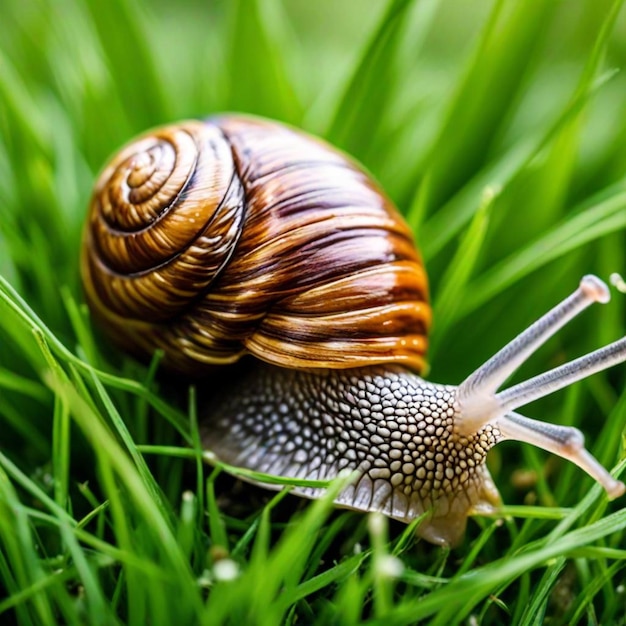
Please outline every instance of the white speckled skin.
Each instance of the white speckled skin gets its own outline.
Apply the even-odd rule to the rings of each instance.
[[[417,534],[434,543],[453,546],[463,535],[468,515],[474,511],[492,510],[501,501],[484,462],[488,450],[501,439],[498,429],[488,424],[475,435],[463,436],[454,430],[456,387],[429,383],[399,366],[379,366],[360,369],[297,371],[262,364],[237,384],[238,392],[231,390],[213,404],[202,424],[202,443],[227,463],[278,476],[324,480],[332,479],[342,470],[357,470],[358,478],[339,495],[336,501],[339,506],[364,511],[379,511],[395,519],[408,522],[427,511],[431,513],[419,527]],[[313,498],[322,494],[320,489],[294,488],[293,493]]]

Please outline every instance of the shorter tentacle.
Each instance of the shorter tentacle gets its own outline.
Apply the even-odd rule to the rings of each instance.
[[[611,499],[615,499],[625,493],[626,487],[622,482],[615,479],[584,447],[584,437],[581,431],[575,428],[557,425],[531,419],[514,412],[510,412],[496,420],[496,425],[501,434],[502,440],[514,440],[534,445],[572,462],[582,469],[598,482],[604,488]]]

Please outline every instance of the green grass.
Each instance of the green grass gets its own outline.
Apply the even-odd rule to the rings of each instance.
[[[623,624],[626,617],[626,511],[623,498],[613,503],[577,469],[527,446],[503,444],[490,453],[489,463],[507,505],[502,516],[471,520],[464,544],[449,551],[416,540],[413,527],[333,509],[329,499],[314,502],[240,486],[237,468],[212,467],[198,444],[197,422],[202,413],[193,388],[172,384],[154,362],[144,367],[112,350],[91,326],[78,281],[80,235],[93,179],[108,155],[137,133],[159,123],[226,110],[248,111],[286,121],[326,137],[361,160],[387,189],[414,228],[429,270],[434,313],[429,379],[456,384],[519,331],[574,288],[584,273],[626,272],[626,14],[619,1],[595,0],[504,2],[242,0],[216,3],[71,0],[6,0],[0,22],[0,622],[26,624],[411,624],[416,623]],[[622,366],[527,407],[526,414],[582,428],[593,453],[608,467],[624,470],[625,370]],[[520,380],[617,338],[625,333],[626,299],[618,294],[609,305],[591,310],[558,335],[518,374]]]

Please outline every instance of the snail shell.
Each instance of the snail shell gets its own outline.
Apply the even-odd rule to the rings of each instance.
[[[405,522],[429,512],[416,532],[433,543],[454,544],[462,538],[468,515],[497,507],[500,498],[484,462],[489,448],[506,439],[527,442],[571,460],[602,484],[611,497],[623,495],[625,488],[586,451],[579,430],[538,422],[514,412],[516,408],[595,372],[626,360],[626,338],[502,392],[497,390],[522,362],[570,319],[592,303],[608,301],[608,287],[594,276],[584,277],[578,289],[498,352],[457,387],[426,382],[416,374],[423,370],[431,312],[427,300],[427,277],[407,226],[385,194],[357,164],[327,144],[275,122],[226,114],[204,122],[192,121],[156,129],[128,145],[106,166],[96,185],[85,230],[81,266],[86,295],[96,318],[122,347],[144,357],[161,348],[169,369],[199,377],[217,365],[233,363],[248,353],[261,360],[245,377],[219,389],[202,415],[202,442],[224,461],[268,474],[307,479],[332,479],[342,470],[351,470],[356,478],[335,498],[338,505],[363,511],[375,510]],[[292,492],[309,497],[319,497],[323,489],[296,487]]]
[[[407,226],[388,198],[356,164],[329,145],[277,123],[238,116],[223,116],[203,122],[192,121],[156,129],[124,148],[102,172],[93,194],[83,247],[82,272],[88,301],[96,317],[122,346],[138,354],[151,355],[157,347],[164,351],[166,365],[183,373],[198,375],[209,366],[236,362],[245,352],[282,367],[344,368],[386,362],[402,363],[419,372],[423,369],[431,312],[427,300],[427,277]]]

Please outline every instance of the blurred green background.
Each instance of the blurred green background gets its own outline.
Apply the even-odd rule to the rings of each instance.
[[[84,473],[57,428],[69,418],[71,402],[50,382],[50,363],[35,340],[45,334],[59,366],[81,398],[100,380],[116,388],[113,398],[136,441],[180,443],[176,433],[147,418],[148,408],[133,403],[141,394],[132,383],[76,371],[70,353],[130,382],[146,373],[142,368],[111,353],[76,321],[85,317],[78,277],[80,235],[93,181],[108,156],[139,132],[157,124],[224,111],[243,111],[282,120],[322,136],[362,161],[396,202],[414,230],[429,271],[434,312],[429,379],[456,384],[524,327],[575,288],[582,274],[626,272],[626,13],[618,1],[354,0],[255,0],[179,2],[136,0],[2,0],[0,23],[0,274],[6,281],[0,292],[0,452],[36,484],[71,511],[70,487],[84,480]],[[602,464],[613,467],[622,449],[625,374],[623,366],[529,407],[527,414],[582,427]],[[507,502],[572,506],[589,492],[591,481],[573,468],[526,447],[507,444],[495,449],[489,460]],[[516,377],[525,378],[624,335],[626,299],[618,294],[610,305],[592,310],[560,333]],[[169,503],[176,508],[185,485],[183,462],[165,457],[150,466]],[[611,577],[602,569],[597,587],[566,615],[588,611],[598,590],[610,597]],[[524,578],[513,594],[511,613],[519,618],[534,598]],[[491,582],[467,603],[467,612],[490,595]],[[519,486],[512,478],[517,470],[532,472],[531,485]],[[541,521],[518,537],[546,538]],[[48,546],[44,535],[29,539],[34,556]],[[626,524],[620,525],[611,542],[623,550]],[[618,615],[619,599],[603,603],[607,618]],[[504,554],[485,536],[489,561]],[[93,488],[111,498],[111,485],[104,481]],[[593,564],[580,579],[593,584]],[[11,567],[0,562],[6,585]],[[79,458],[93,454],[88,441]],[[194,576],[203,571],[202,563],[193,563]],[[101,396],[90,405],[101,410]]]

